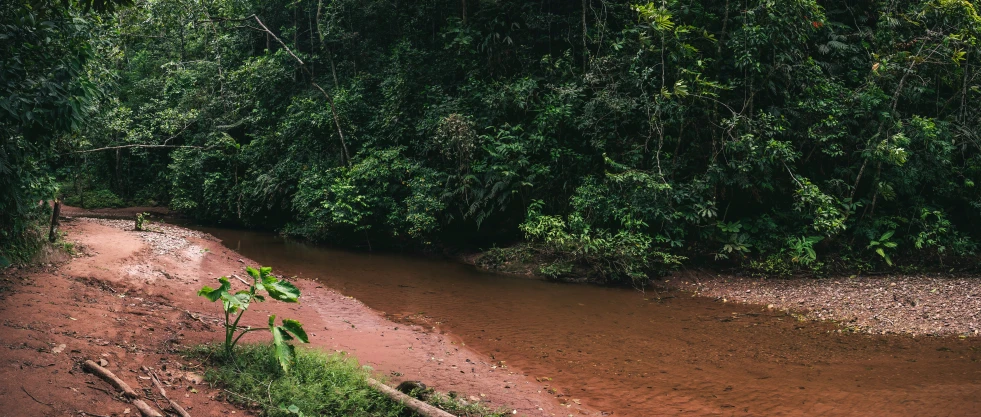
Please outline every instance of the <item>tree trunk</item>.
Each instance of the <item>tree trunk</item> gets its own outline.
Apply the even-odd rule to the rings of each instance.
[[[74,186],[76,194],[79,196],[79,203],[80,207],[84,207],[84,198],[82,193],[81,180],[81,166],[78,162],[78,158],[76,155],[76,168],[74,171]]]
[[[122,186],[121,173],[121,161],[120,163],[121,156],[120,151],[121,153],[121,148],[117,148],[115,154],[115,169],[114,171],[116,191],[117,193],[121,191]]]
[[[58,231],[59,220],[61,205],[61,201],[57,198],[54,203],[51,220],[49,232],[49,241],[53,243],[57,239]]]
[[[332,50],[328,50],[327,56],[331,67],[331,71],[334,83],[335,89],[339,89],[339,84],[335,66],[334,61],[332,57]]]
[[[582,40],[584,49],[582,53],[583,55],[583,72],[586,73],[588,66],[588,57],[589,53],[587,41],[588,32],[587,31],[587,0],[582,0],[582,12],[581,16],[582,24]]]

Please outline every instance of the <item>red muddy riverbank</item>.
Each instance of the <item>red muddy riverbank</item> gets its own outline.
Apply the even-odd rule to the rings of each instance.
[[[132,406],[108,394],[95,377],[80,371],[80,363],[86,359],[106,358],[108,368],[135,387],[150,387],[140,370],[143,365],[162,371],[170,391],[180,393],[179,401],[196,416],[229,415],[236,410],[221,401],[221,391],[192,381],[200,370],[177,355],[179,347],[218,340],[217,307],[195,295],[197,289],[223,275],[242,274],[243,265],[256,263],[226,248],[208,235],[178,227],[154,224],[159,232],[132,232],[132,221],[80,219],[63,224],[68,240],[78,242],[85,255],[68,262],[37,269],[4,271],[1,313],[5,317],[0,356],[0,415],[121,415],[138,413]],[[304,291],[301,305],[257,305],[248,325],[263,326],[267,312],[302,321],[315,348],[350,352],[393,382],[414,378],[442,390],[516,410],[518,415],[598,415],[586,407],[563,407],[553,398],[542,393],[534,380],[494,367],[491,360],[439,334],[414,326],[391,322],[358,301],[335,292],[315,282],[300,280],[297,285]],[[251,341],[266,341],[269,336],[256,334]]]

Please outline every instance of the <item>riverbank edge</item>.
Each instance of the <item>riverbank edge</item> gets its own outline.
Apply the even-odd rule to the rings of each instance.
[[[541,383],[515,369],[500,369],[494,360],[446,336],[417,325],[389,321],[382,312],[375,311],[357,300],[339,293],[314,280],[297,278],[296,283],[303,291],[305,302],[298,309],[307,309],[306,316],[284,311],[279,312],[301,319],[312,336],[326,329],[330,340],[313,344],[328,351],[344,351],[357,356],[366,365],[370,365],[379,376],[396,383],[402,380],[419,380],[440,391],[453,392],[469,403],[483,403],[491,409],[506,408],[520,415],[545,416],[576,414],[597,416],[599,412],[582,405],[561,405]],[[127,258],[126,268],[132,269],[134,263],[145,264],[173,255],[171,252],[202,259],[204,263],[190,271],[172,270],[165,275],[168,284],[184,280],[181,291],[190,294],[185,298],[176,298],[169,301],[184,308],[202,317],[210,315],[213,306],[203,305],[191,294],[220,275],[242,274],[241,268],[256,263],[221,244],[214,236],[169,223],[152,223],[149,232],[134,232],[131,217],[142,208],[124,209],[125,213],[115,213],[109,210],[90,217],[86,211],[68,207],[64,212],[69,239],[79,238],[78,226],[91,223],[110,227],[123,234],[140,236],[148,247]],[[410,353],[391,360],[378,359],[379,353],[362,354],[368,345],[398,340],[411,342]],[[186,236],[189,246],[182,249],[166,248],[161,252],[154,240],[167,239],[169,235]],[[202,333],[199,338],[215,338],[214,333]],[[167,267],[158,265],[151,268],[161,273]],[[474,374],[463,375],[460,369],[472,369]],[[399,333],[409,334],[402,339],[397,339]],[[78,247],[86,247],[85,243],[79,242]],[[276,308],[269,308],[269,312],[276,313]]]
[[[897,334],[972,337],[981,336],[981,277],[966,275],[934,274],[907,275],[889,274],[834,276],[817,278],[808,276],[774,277],[743,276],[702,269],[684,269],[652,281],[650,287],[658,291],[680,291],[686,294],[708,297],[724,303],[752,304],[785,311],[805,320],[837,323],[839,331],[878,334]],[[443,256],[484,271],[531,279],[551,280],[565,283],[603,285],[601,281],[585,276],[554,278],[543,276],[537,272],[542,264],[542,260],[513,258],[488,260],[488,257],[506,256],[515,248],[496,248],[491,250],[450,253]],[[141,207],[89,210],[66,207],[68,214],[99,218],[131,218],[138,212],[149,212],[158,217],[172,216],[172,212],[161,208]]]
[[[651,281],[646,287],[659,292],[680,292],[686,296],[698,296],[710,298],[722,303],[748,304],[784,311],[803,321],[830,322],[839,326],[838,331],[874,334],[897,334],[954,337],[981,337],[981,277],[966,275],[936,274],[905,275],[893,274],[879,274],[820,277],[793,276],[789,277],[755,277],[721,273],[703,269],[685,269]],[[583,277],[570,279],[545,277],[536,272],[542,264],[534,259],[511,259],[504,262],[487,262],[488,251],[460,254],[453,259],[484,271],[532,279],[550,280],[573,284],[603,285],[602,282]]]

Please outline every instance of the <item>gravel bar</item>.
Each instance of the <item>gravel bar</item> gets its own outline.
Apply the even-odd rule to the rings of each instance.
[[[80,220],[87,221],[137,234],[140,238],[149,244],[153,254],[159,256],[179,253],[193,247],[187,238],[197,238],[209,240],[217,240],[208,234],[160,222],[147,222],[147,231],[134,231],[134,220],[120,220],[93,218],[79,218]]]
[[[980,328],[978,322],[981,315],[981,279],[972,277],[898,276],[860,276],[814,279],[801,278],[785,279],[766,279],[698,273],[675,278],[670,282],[681,289],[725,302],[755,304],[800,314],[807,319],[838,322],[847,329],[876,334],[948,335],[977,336]]]

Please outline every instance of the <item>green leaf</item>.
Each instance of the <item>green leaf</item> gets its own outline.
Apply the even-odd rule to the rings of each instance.
[[[878,248],[874,251],[878,254],[884,258],[887,258],[887,256],[884,251],[883,248]]]
[[[885,241],[892,237],[894,235],[895,231],[896,230],[891,230],[884,233],[879,240],[881,241]]]
[[[264,284],[270,281],[270,279],[275,280],[275,277],[271,276],[272,267],[262,267],[258,270],[247,266],[247,271],[249,275],[253,277],[254,281],[254,285],[257,291],[267,291]]]
[[[275,326],[275,315],[269,315],[269,325],[273,338],[274,354],[283,370],[288,373],[291,365],[294,359],[294,349],[292,345],[285,342],[293,338],[280,326]]]
[[[218,279],[221,285],[218,289],[214,289],[208,286],[204,286],[201,290],[197,291],[199,296],[203,296],[213,302],[218,300],[218,299],[222,298],[222,294],[227,294],[230,288],[230,284],[227,277],[222,277]]]
[[[291,366],[294,360],[295,355],[295,351],[293,346],[287,343],[281,343],[275,346],[275,353],[278,360],[283,370],[288,373]]]
[[[220,298],[221,298],[223,302],[223,306],[224,310],[230,312],[234,313],[239,309],[247,309],[247,304],[243,304],[243,303],[236,295],[232,295],[226,291],[220,294]]]
[[[246,267],[246,272],[257,282],[261,281],[260,272],[255,269],[249,266]]]
[[[297,302],[300,295],[300,290],[290,282],[279,280],[272,276],[267,276],[264,280],[263,284],[265,289],[271,298],[281,301],[294,303]]]
[[[204,286],[196,293],[200,296],[203,296],[207,298],[212,302],[217,300],[221,296],[218,294],[218,290],[212,288],[208,286]]]
[[[250,303],[252,298],[252,294],[248,291],[243,290],[235,293],[234,297],[238,302],[242,309],[247,309]]]
[[[303,328],[301,323],[295,320],[291,319],[284,319],[281,328],[286,331],[296,336],[296,338],[304,343],[309,343],[308,337]]]

